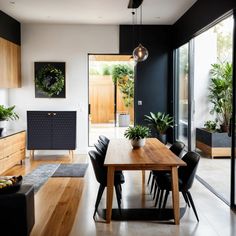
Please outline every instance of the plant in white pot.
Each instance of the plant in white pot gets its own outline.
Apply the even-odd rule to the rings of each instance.
[[[112,79],[115,85],[117,85],[119,89],[122,94],[122,97],[124,105],[127,109],[127,112],[119,114],[119,126],[122,127],[126,127],[130,125],[130,109],[133,105],[134,95],[134,72],[132,67],[128,65],[120,64],[113,66],[112,73]]]
[[[146,139],[150,134],[150,129],[147,127],[138,125],[134,127],[130,127],[125,131],[124,136],[130,140],[131,140],[131,145],[135,148],[143,147],[145,145]]]
[[[0,135],[1,135],[4,128],[2,127],[1,127],[3,122],[5,121],[14,120],[18,119],[20,117],[14,112],[15,106],[5,107],[4,105],[0,105]]]

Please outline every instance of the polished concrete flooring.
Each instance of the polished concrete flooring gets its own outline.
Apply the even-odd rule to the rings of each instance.
[[[199,163],[198,172],[197,174],[219,194],[225,199],[229,202],[230,202],[230,188],[231,164],[231,160],[229,157],[221,158],[216,158],[212,159],[208,157],[205,157],[204,154],[200,153],[201,154],[201,158]]]
[[[174,225],[172,221],[167,222],[141,221],[128,221],[130,222],[113,221],[109,224],[104,223],[102,219],[97,216],[98,221],[102,222],[94,222],[92,217],[94,209],[94,204],[96,197],[98,186],[94,176],[91,164],[86,175],[84,189],[78,210],[70,235],[72,236],[109,235],[130,235],[141,236],[145,235],[178,236],[188,236],[192,235],[199,236],[215,236],[219,235],[226,236],[236,236],[236,214],[231,211],[229,207],[214,195],[201,184],[197,181],[195,181],[191,191],[198,213],[200,220],[198,223],[192,211],[189,207],[181,220],[179,226]],[[153,207],[154,202],[153,202],[149,193],[149,188],[145,185],[144,187],[142,184],[140,171],[126,171],[125,174],[126,182],[123,188],[122,208],[135,207]],[[105,208],[105,192],[100,205],[100,208]],[[181,206],[185,205],[181,195]],[[113,202],[115,208],[117,208],[115,198]],[[146,172],[146,179],[148,175],[148,172]],[[168,201],[169,206],[172,201]]]

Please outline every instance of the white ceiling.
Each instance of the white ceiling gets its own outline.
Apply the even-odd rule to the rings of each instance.
[[[127,8],[129,0],[0,0],[0,9],[4,12],[23,23],[39,22],[44,23],[57,23],[80,24],[131,24],[132,20],[131,9]],[[143,0],[143,24],[174,24],[197,0]]]

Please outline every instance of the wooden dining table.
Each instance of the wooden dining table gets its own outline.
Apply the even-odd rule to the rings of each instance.
[[[107,178],[107,189],[106,208],[106,222],[110,224],[112,213],[113,191],[114,183],[114,171],[119,170],[170,170],[172,177],[172,200],[174,217],[174,221],[178,226],[180,219],[179,197],[178,174],[178,166],[186,166],[186,163],[179,158],[172,152],[162,143],[158,139],[154,138],[147,138],[145,146],[140,148],[134,149],[131,145],[130,141],[126,139],[111,139],[109,143],[105,159],[104,165],[108,167]]]

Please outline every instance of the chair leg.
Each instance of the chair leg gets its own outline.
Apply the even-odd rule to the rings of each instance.
[[[169,193],[169,190],[166,190],[165,197],[164,198],[163,207],[162,205],[163,209],[165,209],[168,197]]]
[[[156,200],[155,201],[155,205],[154,205],[156,208],[160,194],[160,188],[158,188],[157,193]]]
[[[149,185],[152,175],[152,172],[150,171],[148,180],[147,185]]]
[[[150,194],[152,194],[153,189],[155,181],[155,176],[153,176],[151,186]]]
[[[159,209],[161,209],[162,200],[164,192],[164,190],[161,190],[159,204]]]
[[[190,206],[187,194],[185,193],[187,192],[182,192],[182,194],[186,203],[190,209]]]
[[[189,191],[186,192],[186,193],[188,197],[189,200],[194,212],[197,219],[198,222],[199,220],[195,206],[191,195]]]
[[[157,184],[155,180],[154,186],[155,184],[154,188],[154,192],[153,199],[154,200],[156,196],[157,190],[158,185]]]
[[[116,196],[117,198],[117,202],[120,214],[121,216],[121,193],[120,193],[118,185],[115,185]]]
[[[103,193],[105,188],[106,187],[100,184],[99,189],[97,195],[97,197],[95,205],[95,210],[93,216],[94,221],[95,219],[95,217],[98,207],[99,204]]]

